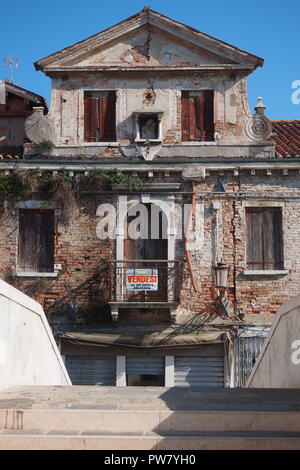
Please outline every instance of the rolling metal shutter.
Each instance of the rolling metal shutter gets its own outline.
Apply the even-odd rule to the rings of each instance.
[[[149,356],[151,357],[143,356],[144,357],[127,356],[126,361],[126,374],[143,375],[164,375],[165,371],[165,358],[163,357]]]
[[[193,386],[204,387],[224,387],[224,356],[175,356],[175,387],[189,387]]]
[[[75,355],[67,355],[65,358],[65,365],[73,385],[95,385],[112,386],[116,385],[116,356],[105,356],[101,357],[97,356]]]

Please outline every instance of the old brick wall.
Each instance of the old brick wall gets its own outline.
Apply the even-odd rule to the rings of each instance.
[[[92,196],[80,199],[69,215],[67,220],[62,220],[60,216],[55,215],[54,252],[54,264],[61,265],[56,278],[44,277],[17,277],[18,247],[18,210],[11,202],[7,206],[5,212],[1,214],[0,222],[2,235],[0,244],[1,260],[1,278],[27,293],[40,302],[47,311],[56,305],[61,312],[73,302],[85,307],[98,304],[100,309],[107,298],[108,280],[106,275],[101,272],[105,269],[105,261],[114,257],[114,243],[110,240],[99,240],[96,235],[96,227],[100,217],[96,217],[97,206],[103,202],[114,203],[113,198],[108,194],[104,197],[100,194],[93,194]],[[93,279],[96,273],[100,273],[99,278]]]
[[[176,241],[176,259],[185,260],[181,281],[180,305],[177,310],[179,321],[185,321],[189,318],[205,318],[217,315],[216,302],[217,291],[215,287],[213,267],[220,257],[230,268],[228,284],[228,298],[231,303],[231,316],[237,315],[241,318],[250,318],[256,323],[270,315],[270,322],[279,305],[299,292],[300,284],[299,274],[300,214],[300,182],[298,172],[290,170],[288,177],[278,171],[268,176],[265,170],[257,171],[255,175],[251,175],[248,169],[238,175],[234,176],[232,171],[224,173],[222,182],[227,192],[220,192],[219,172],[212,173],[196,186],[196,203],[200,208],[198,220],[193,220],[194,228],[204,234],[189,243],[191,263],[197,291],[195,292],[186,258],[184,240],[180,239]],[[105,260],[115,258],[115,240],[99,240],[96,235],[96,227],[99,219],[96,215],[97,206],[103,202],[116,204],[117,195],[108,193],[78,199],[77,206],[66,223],[62,223],[57,217],[55,235],[55,264],[61,264],[58,277],[53,279],[16,278],[18,241],[18,210],[10,203],[6,205],[6,209],[0,220],[2,236],[0,240],[1,277],[27,292],[43,304],[46,310],[56,305],[61,309],[65,302],[68,306],[73,301],[80,305],[95,305],[108,315],[109,311],[103,304],[108,298],[108,277],[105,269],[98,279],[89,281],[104,265]],[[279,204],[282,209],[284,252],[284,267],[288,274],[273,276],[247,276],[242,273],[246,267],[246,241],[245,206],[250,200],[253,205]],[[191,183],[184,182],[181,187],[181,191],[186,194],[176,196],[177,202],[191,204]],[[168,177],[168,181],[178,181],[179,174]],[[164,181],[164,177],[160,173],[157,180]],[[217,202],[221,203],[217,210],[213,204]],[[86,289],[78,288],[86,281]],[[100,322],[103,318],[99,315]]]
[[[289,171],[289,176],[283,176],[281,171],[273,172],[271,176],[266,176],[266,171],[258,171],[255,176],[250,175],[250,170],[234,177],[232,172],[225,172],[223,177],[226,182],[226,193],[216,193],[216,183],[219,177],[217,173],[206,178],[205,182],[197,186],[197,201],[205,204],[205,217],[204,221],[205,231],[204,244],[202,253],[196,253],[193,258],[193,265],[198,281],[199,293],[192,293],[193,289],[189,285],[186,289],[186,294],[181,305],[190,307],[205,304],[208,309],[216,294],[212,278],[213,274],[212,269],[214,262],[214,254],[217,250],[222,256],[223,261],[230,267],[228,283],[228,297],[232,304],[232,313],[236,312],[243,318],[254,313],[253,321],[259,321],[259,317],[274,314],[282,303],[299,292],[300,287],[299,270],[299,263],[300,223],[299,219],[300,203],[299,180],[298,171]],[[268,276],[264,275],[250,276],[243,274],[246,267],[246,236],[245,207],[250,200],[253,206],[280,206],[282,210],[282,216],[284,255],[284,269],[289,272],[285,275]],[[220,219],[217,223],[217,213],[221,220],[222,232],[216,241],[216,224],[220,225]],[[213,208],[213,202],[220,202],[222,207],[218,211]]]

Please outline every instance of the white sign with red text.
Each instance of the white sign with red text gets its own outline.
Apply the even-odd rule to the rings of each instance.
[[[126,290],[151,291],[158,291],[158,269],[144,269],[140,268],[138,269],[126,269]]]

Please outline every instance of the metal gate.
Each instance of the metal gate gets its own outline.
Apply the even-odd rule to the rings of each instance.
[[[67,355],[65,358],[65,365],[73,385],[93,385],[112,386],[116,385],[116,356],[103,356],[101,357],[97,356],[75,355]]]
[[[127,356],[126,361],[126,374],[143,375],[164,375],[165,365],[165,358],[160,356],[149,356],[151,357],[144,356],[140,357],[132,356]]]
[[[258,336],[246,337],[240,336],[235,339],[233,344],[234,358],[234,387],[245,387],[247,380],[251,373],[253,367],[260,352],[266,336]]]
[[[224,387],[224,356],[175,356],[175,387],[189,387],[193,386],[204,387]]]

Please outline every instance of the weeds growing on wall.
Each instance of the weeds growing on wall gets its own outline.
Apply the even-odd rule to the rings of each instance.
[[[130,173],[122,173],[114,171],[100,170],[93,170],[86,174],[77,174],[75,176],[66,170],[60,171],[54,174],[50,171],[17,169],[7,174],[3,172],[0,174],[0,206],[4,212],[4,201],[18,202],[32,199],[50,201],[57,201],[61,211],[60,221],[66,224],[76,210],[77,206],[76,200],[83,193],[91,196],[100,191],[111,191],[114,184],[119,184],[125,186],[131,191],[141,189],[144,180]]]
[[[84,190],[88,187],[91,191],[96,190],[111,190],[113,186],[117,184],[126,186],[130,191],[142,189],[141,188],[144,182],[143,179],[130,173],[125,173],[113,171],[105,170],[92,170],[81,180],[79,184],[80,190]]]

